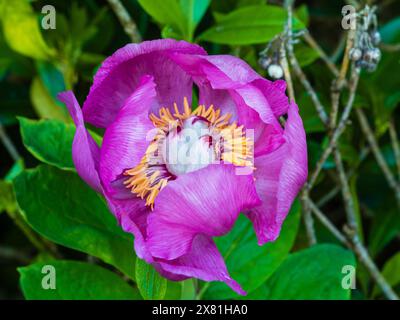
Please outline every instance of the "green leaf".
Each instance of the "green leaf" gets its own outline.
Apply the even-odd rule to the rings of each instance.
[[[391,257],[385,264],[383,268],[382,275],[387,281],[390,286],[393,287],[397,286],[400,282],[400,252],[398,252],[398,253]],[[372,297],[375,297],[381,293],[381,290],[376,284],[373,291]]]
[[[15,197],[13,189],[11,183],[3,180],[0,180],[0,214],[4,211],[8,212],[12,212],[15,211],[16,207]]]
[[[294,13],[294,14],[306,27],[307,25],[308,27],[310,18],[309,17],[309,13],[308,8],[306,4],[303,4],[299,6]]]
[[[64,106],[57,98],[58,93],[66,90],[63,74],[53,65],[47,62],[40,62],[40,60],[37,64],[37,69],[41,80],[44,86],[47,90],[57,105]]]
[[[315,50],[302,42],[301,43],[295,46],[294,48],[296,57],[299,62],[300,66],[303,67],[307,66],[311,64],[320,57],[319,53]]]
[[[180,299],[183,300],[194,300],[196,296],[196,290],[195,281],[198,281],[195,279],[186,279],[188,280],[181,281],[182,290],[181,291],[181,295]]]
[[[182,289],[182,282],[175,281],[171,281],[167,280],[167,287],[165,295],[163,299],[166,300],[177,300],[181,299],[183,287]]]
[[[182,36],[186,36],[185,27],[185,18],[182,11],[180,6],[177,0],[154,0],[150,1],[146,0],[137,0],[142,7],[153,19],[159,23],[164,26],[168,25],[175,30],[181,32]]]
[[[188,36],[188,41],[191,41],[193,38],[194,31],[204,15],[210,3],[210,0],[179,0],[180,7],[185,18],[185,32]]]
[[[226,263],[231,276],[240,283],[245,291],[250,292],[254,290],[262,284],[279,266],[287,256],[294,242],[297,232],[300,219],[300,203],[295,201],[289,214],[285,221],[278,239],[274,242],[262,246],[258,246],[256,237],[250,221],[245,216],[241,215],[235,225],[233,229],[228,235],[216,239],[217,245]],[[235,293],[223,283],[219,282],[212,282],[204,295],[204,299],[227,299],[239,296]]]
[[[12,182],[13,179],[24,170],[25,166],[23,158],[20,158],[19,160],[15,162],[4,178],[4,180],[8,182]]]
[[[147,263],[140,259],[136,259],[136,279],[137,285],[142,296],[146,300],[159,300],[163,299],[166,293],[167,287],[167,280],[159,275],[152,265],[147,264]]]
[[[36,263],[25,267],[17,268],[20,275],[20,284],[24,295],[26,299],[43,300],[95,300],[102,299],[135,300],[141,299],[138,291],[129,285],[113,272],[96,265],[75,261],[59,260]],[[45,285],[51,284],[51,278],[53,270],[55,271],[55,289],[49,288]],[[55,269],[48,268],[44,266],[51,266]],[[45,284],[44,289],[42,284]]]
[[[74,169],[74,165],[72,159],[72,143],[75,132],[75,126],[71,124],[67,124],[57,120],[40,120],[38,121],[25,118],[19,118],[22,139],[25,146],[35,157],[41,161],[58,167],[62,169]]]
[[[297,102],[300,107],[299,111],[304,124],[304,126],[306,133],[323,132],[325,129],[324,125],[320,119],[317,113],[310,97],[307,93],[303,93],[299,98]]]
[[[2,6],[1,21],[5,38],[8,44],[12,49],[21,54],[35,59],[44,60],[48,60],[53,56],[55,52],[47,46],[40,32],[39,22],[28,1],[24,0],[16,0],[10,1],[4,0],[0,0],[0,5]]]
[[[62,106],[58,105],[48,91],[39,77],[37,77],[32,80],[30,91],[30,97],[34,108],[39,117],[45,118],[56,119],[66,122],[71,119],[68,117],[66,109]]]
[[[113,215],[108,210],[106,205],[100,196],[82,181],[78,175],[73,172],[60,170],[54,167],[46,165],[41,165],[35,169],[26,170],[14,179],[14,187],[18,204],[22,211],[29,225],[36,231],[45,237],[56,243],[97,257],[108,263],[113,265],[134,279],[135,256],[133,250],[133,237],[122,231]]]
[[[167,39],[165,38],[170,38],[179,40],[183,37],[182,36],[178,30],[176,30],[172,27],[168,25],[167,25],[162,28],[161,33],[162,38]]]
[[[238,45],[243,45],[265,43],[270,40],[276,35],[283,31],[287,16],[286,11],[281,7],[269,5],[256,5],[243,7],[233,11],[219,18],[217,24],[204,32],[198,37],[198,40],[208,41],[221,44]],[[298,20],[294,20],[296,29],[303,25]]]
[[[396,207],[394,207],[388,210],[384,210],[382,207],[382,212],[376,212],[372,224],[370,231],[369,238],[369,249],[370,253],[373,257],[377,255],[380,251],[398,235],[400,231],[400,218],[399,213]]]
[[[278,269],[259,290],[248,296],[249,299],[265,299],[269,300],[278,299],[336,299],[350,299],[350,289],[344,289],[342,286],[342,279],[349,273],[342,273],[342,267],[349,265],[355,267],[356,263],[352,252],[336,245],[328,244],[322,244],[291,254]]]

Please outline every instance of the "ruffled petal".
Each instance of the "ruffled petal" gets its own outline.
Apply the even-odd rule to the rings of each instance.
[[[111,210],[120,222],[121,226],[124,231],[133,235],[134,237],[134,248],[136,255],[140,258],[145,260],[149,263],[155,262],[146,246],[145,239],[147,224],[147,218],[150,211],[149,207],[146,207],[140,198],[134,198],[127,200],[117,200],[106,197],[108,203]]]
[[[94,81],[83,107],[83,112],[85,121],[99,127],[107,127],[115,118],[119,110],[127,99],[138,85],[140,79],[143,75],[148,74],[153,76],[157,85],[157,98],[160,106],[172,107],[174,102],[181,105],[185,96],[191,101],[192,89],[192,80],[190,76],[169,59],[168,53],[177,52],[188,54],[195,54],[202,55],[207,53],[201,47],[182,41],[178,41],[170,39],[162,39],[164,40],[145,41],[139,44],[129,44],[118,50],[111,56],[105,60],[94,77]]]
[[[143,76],[138,87],[125,102],[112,124],[106,129],[101,150],[100,167],[100,176],[104,187],[111,197],[117,198],[117,194],[121,194],[121,186],[115,186],[115,182],[120,178],[124,170],[135,167],[140,161],[144,155],[147,148],[155,133],[153,125],[148,116],[150,108],[157,104],[156,99],[156,92],[154,80],[151,76]],[[129,193],[128,189],[125,190]]]
[[[100,193],[105,197],[108,206],[110,210],[118,220],[124,230],[134,235],[135,239],[135,250],[138,256],[149,258],[149,254],[144,245],[144,238],[147,222],[146,222],[149,209],[145,207],[144,203],[136,197],[132,197],[128,200],[123,200],[113,199],[102,186],[98,173],[100,158],[100,149],[87,131],[84,125],[81,109],[73,93],[69,91],[58,94],[59,100],[65,103],[73,119],[76,126],[76,131],[72,148],[73,160],[78,173],[82,179],[94,189]]]
[[[102,190],[98,173],[100,154],[100,149],[85,127],[81,109],[72,91],[67,91],[58,94],[58,99],[66,105],[76,126],[76,130],[72,146],[72,156],[74,164],[79,175],[85,182],[98,192]]]
[[[282,135],[283,131],[277,118],[277,114],[287,109],[288,100],[285,94],[285,82],[279,81],[274,83],[262,78],[243,61],[235,57],[222,55],[218,56],[207,56],[189,55],[178,53],[170,53],[170,57],[188,73],[192,76],[194,81],[199,88],[199,103],[207,105],[213,104],[223,112],[232,114],[232,120],[236,121],[247,129],[254,129],[255,157],[273,151],[283,143]]]
[[[169,182],[156,198],[154,211],[148,216],[147,243],[150,251],[154,257],[170,260],[175,259],[189,252],[194,238],[198,233],[213,237],[223,235],[231,229],[240,212],[261,204],[256,192],[252,175],[237,175],[235,166],[218,164],[220,165],[210,165],[205,168],[180,176],[175,180]]]
[[[223,281],[236,292],[242,295],[246,295],[246,293],[237,282],[230,277],[223,258],[211,238],[204,235],[197,235],[193,240],[191,248],[189,252],[175,260],[158,260],[158,264],[163,270],[172,274],[171,280],[175,280],[177,276],[195,277],[207,281]],[[169,275],[164,273],[167,277]]]
[[[289,106],[288,119],[286,123],[284,137],[286,141],[281,147],[273,152],[255,159],[255,165],[256,169],[255,173],[257,193],[262,200],[262,205],[251,210],[248,216],[252,221],[258,238],[259,246],[269,241],[273,241],[278,237],[283,222],[296,196],[306,180],[308,172],[307,161],[307,149],[305,132],[302,121],[298,113],[298,107],[293,103]]]
[[[286,82],[283,80],[277,80],[273,82],[263,78],[252,81],[252,84],[258,88],[263,93],[272,109],[273,112],[277,118],[287,113],[289,106],[289,102],[285,92],[286,90]]]

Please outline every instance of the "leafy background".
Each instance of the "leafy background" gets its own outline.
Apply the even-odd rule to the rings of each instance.
[[[165,280],[150,266],[134,256],[132,236],[121,231],[103,200],[77,176],[71,158],[71,145],[75,129],[64,106],[56,99],[56,93],[72,88],[82,103],[88,91],[94,74],[104,58],[133,39],[125,31],[113,9],[115,2],[121,3],[135,22],[139,36],[144,40],[171,37],[201,44],[211,54],[233,54],[245,60],[264,77],[268,74],[257,64],[258,54],[273,37],[283,31],[287,18],[287,12],[279,1],[243,0],[194,0],[52,1],[0,0],[0,132],[3,143],[0,147],[0,299],[250,299],[380,299],[385,298],[368,271],[352,251],[342,244],[315,218],[314,225],[318,242],[310,247],[307,240],[300,201],[296,200],[276,242],[259,247],[249,222],[241,215],[231,233],[216,240],[231,273],[250,294],[246,297],[239,297],[224,284],[188,280],[178,283]],[[361,152],[369,144],[353,114],[350,124],[338,143],[346,169],[352,173],[350,180],[351,192],[361,228],[360,237],[372,260],[395,292],[400,293],[400,214],[393,191],[388,184],[373,154]],[[398,142],[398,136],[390,139],[389,126],[399,126],[400,117],[396,109],[400,100],[400,56],[397,44],[388,51],[383,51],[383,59],[373,74],[362,73],[354,108],[363,108],[391,174],[399,185],[393,141]],[[335,65],[340,66],[344,49],[343,31],[340,26],[342,1],[297,1],[295,11],[294,30],[307,28]],[[325,163],[311,195],[317,205],[340,230],[345,223],[345,214],[333,160],[330,156]],[[328,142],[328,137],[307,93],[298,81],[294,79],[296,98],[307,131],[310,173]],[[321,59],[321,53],[301,39],[295,46],[295,56],[323,102],[329,106],[329,91],[333,76]],[[377,2],[381,34],[384,44],[396,44],[400,41],[400,2],[387,0]],[[40,28],[42,6],[52,4],[57,10],[57,27],[54,31]],[[42,290],[42,267],[47,264],[55,265],[57,273],[57,290]],[[341,287],[344,265],[356,266],[357,273],[356,289],[350,291]],[[91,132],[97,141],[102,141],[102,132],[93,127]]]

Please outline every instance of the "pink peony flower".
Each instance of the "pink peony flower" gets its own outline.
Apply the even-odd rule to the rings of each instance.
[[[182,41],[167,39],[127,45],[105,60],[98,72],[82,109],[71,91],[60,93],[58,98],[66,104],[77,128],[73,144],[73,158],[78,174],[93,188],[104,196],[111,210],[125,231],[134,234],[136,256],[154,265],[161,274],[170,279],[177,280],[194,277],[207,281],[223,281],[239,294],[245,294],[240,285],[231,278],[213,239],[230,231],[241,211],[253,222],[259,245],[276,239],[292,203],[307,177],[307,155],[305,131],[295,103],[289,104],[285,92],[285,81],[271,82],[261,77],[240,59],[227,55],[210,56],[199,46]],[[85,122],[105,129],[102,145],[98,146],[85,128]],[[194,87],[198,88],[198,104],[190,106]],[[288,117],[283,130],[277,118],[287,113]]]

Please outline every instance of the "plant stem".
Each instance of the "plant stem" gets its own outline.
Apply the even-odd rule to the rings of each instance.
[[[287,60],[285,47],[283,41],[280,50],[280,62],[283,69],[284,75],[285,80],[287,84],[287,89],[290,102],[291,101],[295,101],[295,97],[293,85],[289,68],[289,65]]]
[[[329,120],[324,107],[320,101],[315,91],[308,80],[306,76],[302,70],[296,57],[295,57],[293,45],[292,24],[292,4],[288,5],[292,1],[288,0],[286,3],[286,7],[288,11],[287,30],[288,37],[287,46],[288,56],[289,60],[294,72],[306,90],[315,106],[318,114],[323,123],[326,124]]]
[[[285,5],[288,11],[288,16],[286,24],[287,41],[286,44],[289,59],[294,70],[297,75],[306,87],[307,84],[312,91],[312,88],[301,69],[296,58],[294,54],[293,42],[292,21],[292,11],[291,9],[294,1],[290,0],[286,0]],[[317,243],[317,241],[314,227],[314,223],[310,207],[308,204],[308,200],[309,196],[307,184],[302,188],[301,194],[302,212],[303,218],[309,245],[311,246]],[[284,59],[285,64],[283,65],[284,69],[285,79],[289,82],[288,89],[290,88],[289,92],[289,96],[292,95],[291,100],[295,101],[292,81],[290,76],[289,67],[286,58],[285,49],[281,50],[281,56],[283,51],[284,55]],[[319,101],[314,91],[310,96]],[[321,104],[321,111],[324,115],[324,111]]]
[[[307,188],[303,188],[301,192],[301,199],[303,211],[303,215],[304,223],[306,228],[306,232],[309,246],[311,246],[317,243],[317,240],[314,225],[314,221],[311,214],[311,213],[310,200]]]
[[[328,146],[324,151],[321,157],[318,161],[314,170],[309,180],[308,187],[310,191],[312,188],[324,164],[332,152],[337,143],[338,140],[342,133],[343,133],[352,110],[359,78],[359,73],[353,68],[352,76],[352,80],[350,86],[350,92],[348,100],[338,125],[336,127],[336,122],[330,122],[330,128],[333,128],[333,132],[330,139]]]
[[[28,255],[15,249],[16,248],[5,246],[0,246],[0,257],[4,259],[12,259],[25,264],[29,263],[30,260]]]
[[[400,43],[396,44],[389,44],[381,43],[380,46],[381,49],[388,52],[393,52],[400,51]]]
[[[320,208],[324,206],[324,205],[337,195],[340,191],[340,186],[336,185],[332,190],[319,199],[319,201],[315,204]],[[370,147],[366,146],[361,150],[358,164],[354,167],[349,170],[346,177],[350,178],[353,176],[357,168],[360,164],[366,157],[370,151]]]
[[[378,164],[382,171],[389,185],[393,190],[399,206],[400,208],[400,187],[385,160],[380,149],[377,141],[370,126],[369,127],[368,121],[362,109],[358,108],[356,111],[361,128],[369,144]]]
[[[125,32],[130,38],[134,43],[141,42],[142,40],[141,36],[139,32],[136,24],[123,5],[120,0],[107,0],[120,22],[123,27]]]
[[[349,53],[354,44],[355,30],[350,30],[347,35],[346,46],[343,59],[341,66],[340,72],[338,72],[337,79],[333,81],[331,92],[332,106],[330,116],[330,129],[332,130],[335,128],[339,106],[340,94],[346,82],[346,75],[349,68],[350,61],[349,60]],[[337,75],[337,71],[333,73]],[[354,73],[354,67],[353,70]]]
[[[398,178],[400,181],[400,148],[397,133],[395,126],[394,120],[392,118],[389,122],[389,132],[391,140],[393,150],[395,158],[398,174]]]
[[[312,211],[318,219],[335,237],[343,244],[349,247],[350,246],[346,238],[336,227],[322,212],[314,202],[310,199],[309,200],[309,204]]]
[[[374,263],[365,247],[362,244],[357,234],[350,231],[347,231],[352,244],[353,251],[357,254],[358,258],[364,265],[369,272],[372,277],[380,288],[387,299],[392,300],[399,300],[399,298],[385,279],[382,275],[377,267]]]
[[[318,53],[320,57],[335,76],[339,76],[339,73],[335,65],[329,58],[316,41],[311,35],[307,29],[303,36],[308,45],[312,48]]]
[[[16,162],[21,158],[19,153],[18,153],[17,149],[10,138],[8,136],[2,124],[0,122],[0,138],[3,144],[10,155],[15,162]]]
[[[332,147],[342,193],[347,220],[347,234],[353,250],[357,255],[359,259],[366,267],[373,278],[380,287],[388,299],[397,299],[397,296],[389,285],[380,273],[378,269],[369,255],[367,250],[361,243],[358,237],[358,225],[356,217],[354,204],[346,174],[344,168],[340,151],[337,147],[335,142],[336,122],[335,115],[331,113],[331,117],[328,118],[324,108],[306,76],[301,69],[294,55],[291,34],[291,28],[289,28],[288,55],[294,71],[310,96],[317,112],[320,118],[330,133],[331,140],[333,140]],[[354,101],[354,97],[357,86],[358,76],[352,73],[354,87],[350,89],[350,97],[341,119],[347,119],[349,115]],[[287,0],[285,6],[288,13],[288,25],[291,26],[292,13],[293,5],[293,1]],[[336,86],[337,90],[332,95],[334,105],[339,100],[343,85]],[[342,66],[343,77],[341,81],[335,83],[345,83],[345,76],[348,66],[347,57],[345,57]],[[320,215],[321,211],[315,210],[318,207],[308,206]],[[337,229],[335,229],[336,236],[339,234]],[[330,231],[335,230],[330,225]],[[330,220],[324,219],[325,224]],[[343,241],[344,239],[340,236]]]

